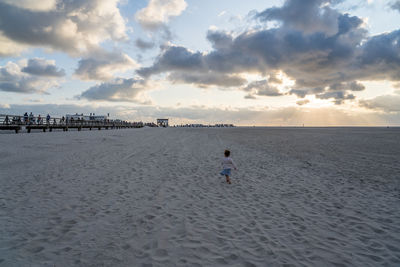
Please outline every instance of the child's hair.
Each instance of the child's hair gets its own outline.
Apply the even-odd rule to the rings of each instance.
[[[229,150],[225,150],[224,153],[225,156],[228,157],[230,156],[230,151]]]

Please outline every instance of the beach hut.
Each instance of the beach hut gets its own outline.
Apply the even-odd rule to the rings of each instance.
[[[168,119],[157,119],[157,126],[160,127],[168,127]]]

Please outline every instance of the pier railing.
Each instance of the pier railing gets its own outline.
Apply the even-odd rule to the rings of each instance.
[[[68,129],[76,129],[79,131],[86,128],[92,131],[92,128],[100,130],[104,128],[105,129],[137,128],[141,128],[144,124],[141,122],[132,122],[117,120],[77,120],[62,118],[55,117],[51,117],[48,120],[46,117],[32,116],[13,115],[5,114],[0,114],[0,130],[14,130],[17,134],[20,130],[25,129],[29,133],[34,129],[38,130],[42,130],[44,132],[47,130],[51,131],[54,129],[61,129],[64,131],[68,131]]]

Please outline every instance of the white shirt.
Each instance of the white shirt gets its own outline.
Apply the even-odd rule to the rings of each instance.
[[[225,169],[230,169],[234,168],[235,169],[237,168],[235,164],[231,158],[229,157],[224,157],[221,162],[221,164],[224,170]]]

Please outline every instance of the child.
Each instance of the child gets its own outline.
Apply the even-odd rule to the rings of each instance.
[[[221,164],[223,168],[222,172],[219,174],[224,175],[225,175],[226,179],[227,184],[231,184],[230,177],[231,170],[233,167],[236,171],[237,169],[237,168],[233,161],[229,156],[230,156],[230,152],[229,150],[225,150],[224,153],[225,157],[222,160]]]

